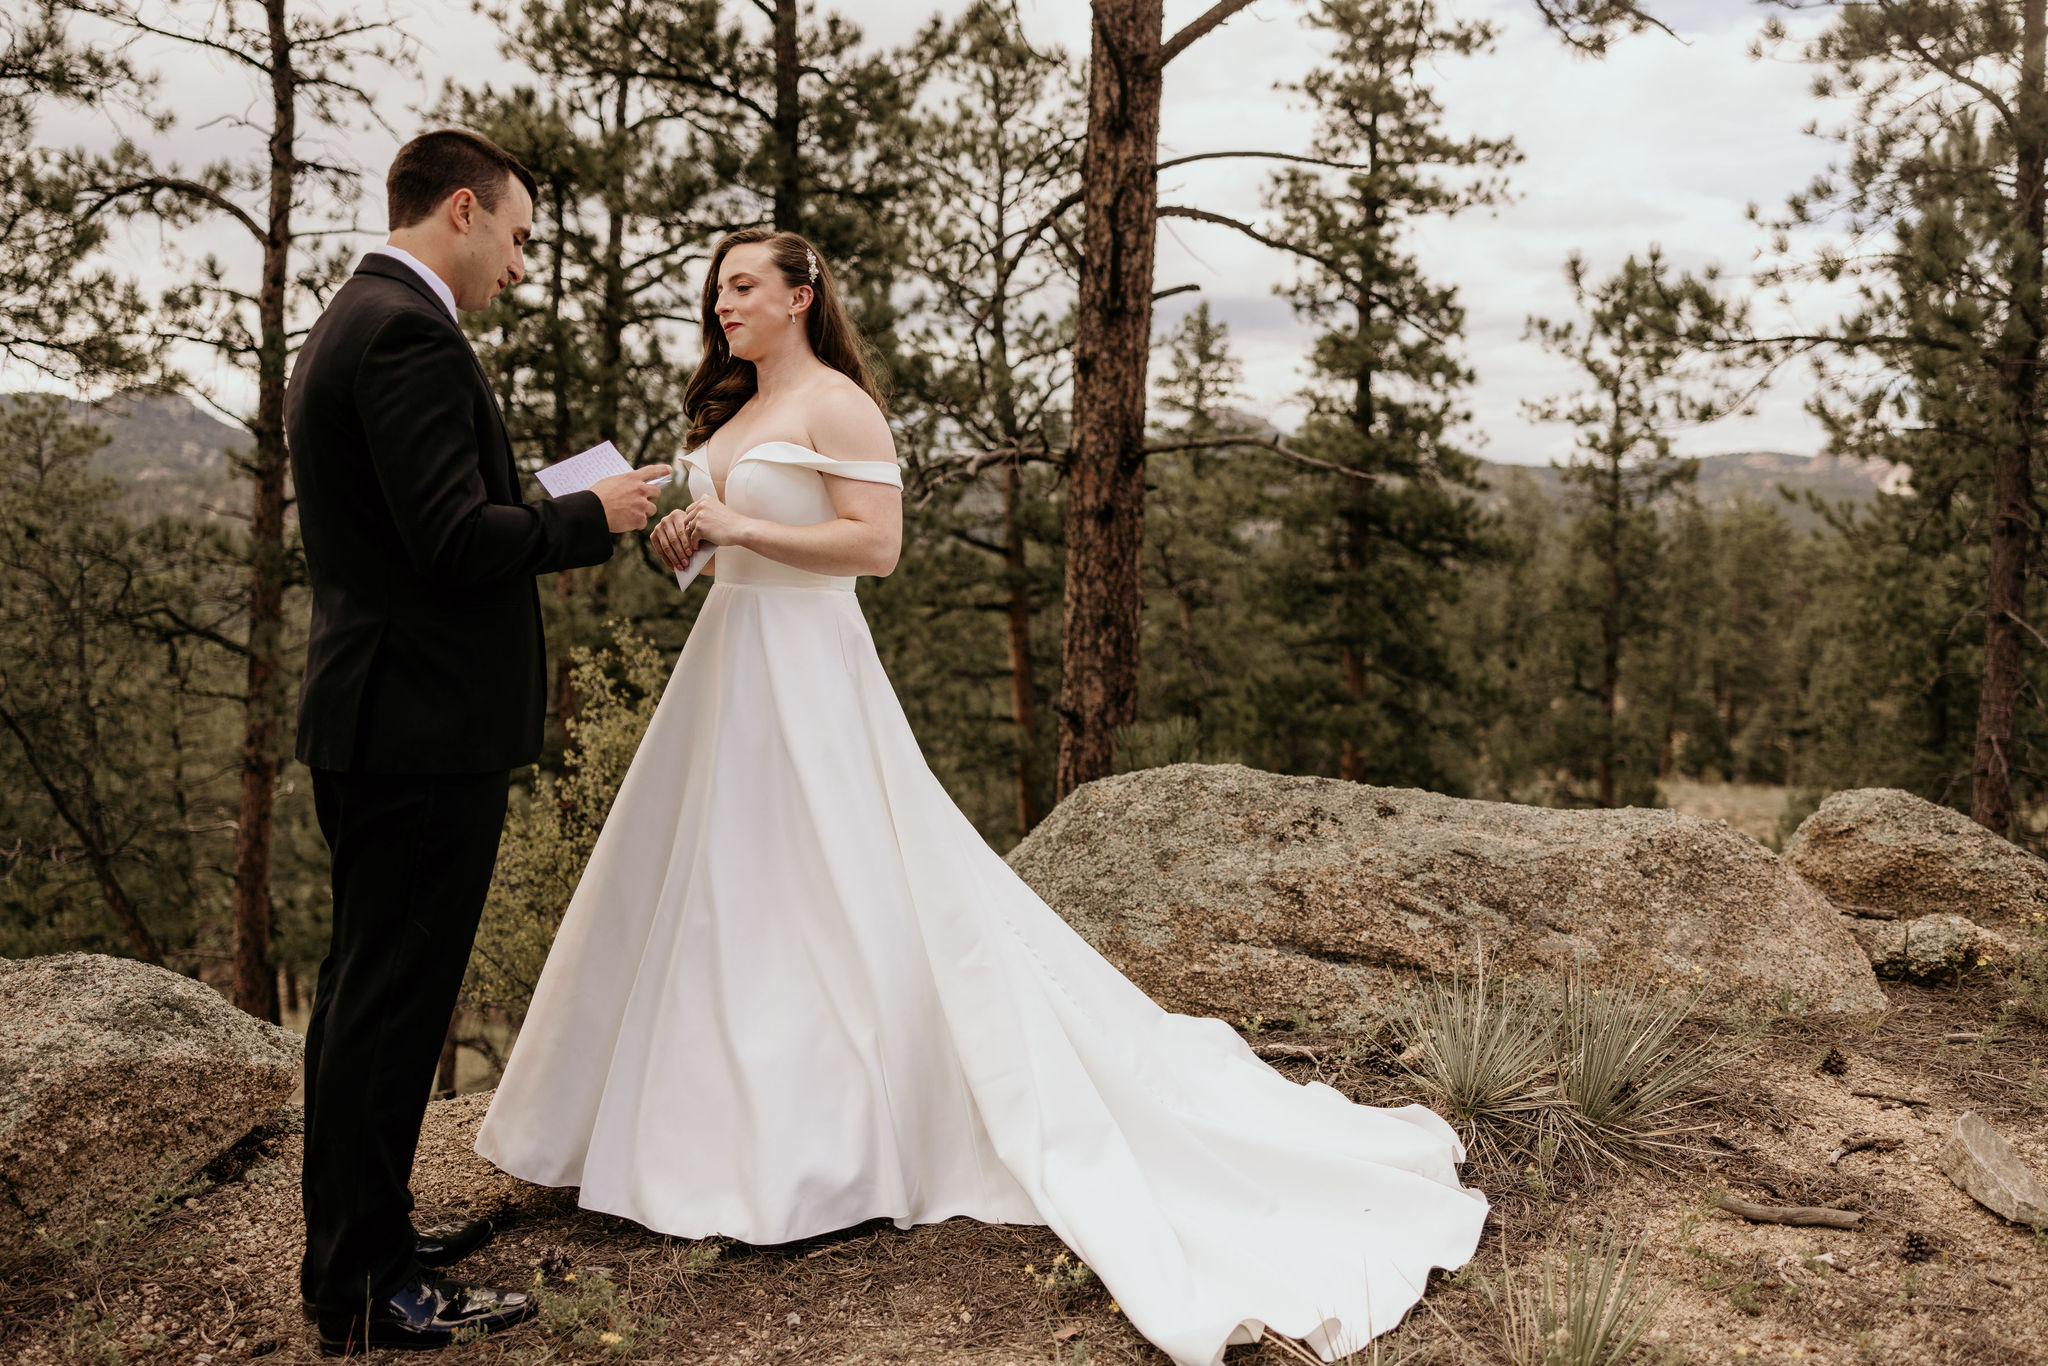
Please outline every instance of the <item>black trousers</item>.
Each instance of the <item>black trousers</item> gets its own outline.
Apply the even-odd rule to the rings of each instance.
[[[410,1268],[415,1236],[409,1185],[414,1155],[438,1060],[486,897],[507,807],[509,774],[358,774],[313,770],[316,816],[332,854],[333,920],[330,949],[319,970],[305,1050],[305,1155],[302,1186],[307,1235],[300,1289],[317,1308],[340,1313],[393,1290]]]

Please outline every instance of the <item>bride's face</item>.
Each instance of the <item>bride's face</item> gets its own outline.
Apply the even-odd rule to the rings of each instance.
[[[775,263],[770,247],[763,243],[746,243],[730,249],[722,259],[715,311],[733,357],[754,362],[789,344],[805,345],[803,321],[810,297],[809,288],[790,286]]]

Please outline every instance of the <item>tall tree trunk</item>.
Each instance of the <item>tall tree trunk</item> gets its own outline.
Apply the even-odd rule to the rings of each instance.
[[[1346,644],[1341,650],[1341,668],[1345,687],[1362,714],[1366,696],[1366,675],[1364,658],[1354,645]],[[1350,735],[1345,735],[1340,744],[1339,775],[1344,781],[1364,782],[1369,772],[1367,751],[1355,744]]]
[[[2020,229],[2013,244],[2014,278],[2002,345],[2005,380],[2012,409],[2012,439],[1996,453],[1993,476],[1995,512],[1991,536],[1985,653],[1973,768],[1972,818],[1994,832],[2007,834],[2013,815],[2011,776],[2017,701],[2022,685],[2022,637],[2030,551],[2037,532],[2032,509],[2032,460],[2038,438],[2043,330],[2044,163],[2048,163],[2048,93],[2044,93],[2044,50],[2048,50],[2048,27],[2044,27],[2044,0],[2023,0],[2022,65],[2015,131],[2016,191]]]
[[[1136,717],[1145,457],[1144,431],[1157,213],[1156,162],[1160,114],[1162,0],[1095,0],[1089,76],[1089,119],[1083,163],[1084,229],[1076,329],[1072,448],[1068,491],[1057,793],[1060,797],[1112,770],[1115,729]]]
[[[1621,579],[1621,473],[1617,457],[1610,494],[1605,597],[1601,619],[1602,659],[1599,699],[1603,723],[1602,749],[1598,769],[1598,800],[1603,809],[1615,806],[1616,788],[1614,767],[1620,643]]]
[[[285,307],[295,175],[295,82],[285,0],[267,0],[273,123],[269,144],[269,205],[258,299],[259,329],[257,410],[251,426],[253,495],[247,664],[234,871],[235,999],[239,1008],[275,1024],[279,1019],[276,969],[272,961],[270,877],[274,799],[283,722],[282,616],[285,567],[283,530],[288,467],[283,414],[287,353]]]
[[[1344,523],[1338,613],[1341,632],[1355,618],[1351,609],[1350,594],[1364,581],[1370,541],[1362,494],[1353,488],[1343,495],[1351,510]],[[1363,366],[1354,376],[1353,428],[1360,441],[1360,463],[1368,468],[1374,467],[1372,436],[1376,415],[1373,368]],[[1363,729],[1367,696],[1366,658],[1355,642],[1346,641],[1340,654],[1344,686],[1355,704],[1359,729]],[[1347,735],[1341,743],[1339,769],[1343,781],[1364,782],[1368,772],[1368,754]],[[1363,338],[1372,322],[1368,305],[1354,302],[1358,337]],[[1376,209],[1366,214],[1367,225],[1376,233],[1379,224]]]
[[[1033,783],[1036,748],[1036,696],[1030,648],[1030,601],[1026,573],[1025,542],[1017,511],[1021,497],[1021,470],[1018,460],[1012,459],[1006,470],[1004,490],[1005,546],[1005,575],[1007,582],[1007,627],[1013,713],[1017,748],[1015,767],[1019,838],[1029,834],[1041,818]]]
[[[799,0],[775,0],[773,19],[773,47],[775,58],[775,107],[771,126],[777,143],[773,205],[773,225],[779,231],[800,232],[802,203],[800,147],[801,125],[800,79],[802,74],[798,38]]]
[[[570,394],[570,331],[564,318],[566,229],[566,188],[558,177],[549,184],[551,209],[548,234],[550,265],[546,302],[550,345],[553,355],[551,383],[552,433],[546,459],[559,459],[573,453],[573,421]],[[574,715],[575,703],[571,661],[567,651],[560,651],[555,661],[554,717],[558,723],[564,723]],[[555,573],[555,594],[565,606],[575,595],[575,569],[564,568]]]
[[[599,370],[596,419],[598,439],[616,442],[619,437],[623,388],[624,346],[628,307],[624,242],[627,214],[625,171],[627,160],[622,147],[613,169],[614,181],[606,187],[607,234],[603,266],[601,316],[599,322]],[[626,79],[621,77],[615,95],[612,132],[624,142],[628,138],[629,90]]]

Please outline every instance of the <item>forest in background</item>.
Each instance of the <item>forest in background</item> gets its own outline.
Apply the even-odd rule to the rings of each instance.
[[[1429,223],[1512,192],[1513,138],[1451,136],[1428,74],[1494,38],[1434,0],[1311,0],[1288,7],[1329,53],[1297,86],[1319,123],[1310,147],[1241,152],[1273,167],[1258,209],[1159,201],[1158,69],[1246,6],[1225,0],[1168,35],[1156,4],[1097,0],[1096,54],[1036,46],[1008,5],[980,2],[885,51],[842,16],[783,0],[527,0],[496,13],[520,84],[447,88],[416,122],[476,127],[520,156],[541,184],[527,282],[467,321],[528,471],[606,438],[637,460],[674,453],[704,259],[720,233],[760,222],[805,232],[835,266],[884,372],[908,486],[900,566],[860,591],[881,654],[933,769],[992,846],[1006,850],[1080,779],[1187,760],[1559,806],[1649,805],[1675,779],[1786,786],[1793,820],[1837,787],[1901,786],[2041,846],[2042,635],[2035,631],[2043,162],[2048,134],[2039,3],[1840,6],[1821,38],[1780,52],[1812,63],[1818,92],[1853,94],[1837,174],[1757,218],[1764,269],[1742,285],[1670,268],[1651,243],[1607,278],[1565,260],[1577,311],[1528,326],[1583,376],[1576,392],[1525,395],[1529,411],[1577,430],[1572,463],[1550,472],[1485,467],[1472,452],[1457,280],[1427,278],[1410,249]],[[293,345],[357,257],[333,230],[381,223],[380,171],[323,162],[321,131],[375,116],[360,72],[411,60],[403,24],[337,19],[288,0],[94,3],[17,6],[0,55],[0,351],[43,378],[0,410],[0,953],[124,952],[202,975],[271,1019],[301,1007],[326,939],[325,853],[288,740],[307,610],[278,419]],[[607,565],[542,580],[554,684],[548,755],[521,783],[467,997],[478,1016],[515,1016],[694,608],[635,535]],[[1253,420],[1228,331],[1203,305],[1155,328],[1150,240],[1162,217],[1252,236],[1295,264],[1286,300],[1315,330],[1307,419],[1289,432]],[[1901,473],[1863,496],[1731,496],[1670,450],[1673,432],[1741,408],[1774,367],[1813,366],[1832,457]],[[150,63],[219,53],[252,94],[245,160],[185,169],[156,158]],[[181,393],[234,417],[241,440],[187,477],[152,480],[181,418],[147,437],[110,393]],[[210,222],[238,230],[244,256],[192,259],[186,284],[152,298],[108,263],[118,233],[179,234]],[[1857,283],[1856,306],[1814,335],[1760,333],[1745,295],[1819,278]],[[1662,41],[1652,6],[1531,0],[1567,45]],[[37,145],[37,116],[57,103],[96,105],[133,133],[107,154]],[[1104,49],[1144,57],[1127,83],[1105,82]],[[248,377],[249,406],[208,385],[226,366]],[[1856,249],[1809,248],[1817,224]]]

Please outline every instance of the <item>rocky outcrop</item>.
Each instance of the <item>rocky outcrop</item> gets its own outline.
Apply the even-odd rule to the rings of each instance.
[[[2038,1230],[2048,1231],[2048,1188],[2024,1165],[2012,1145],[1972,1111],[1959,1116],[1951,1135],[1937,1156],[1937,1163],[1957,1187],[2004,1219]]]
[[[2048,908],[2048,862],[2006,841],[1960,813],[1896,789],[1856,789],[1833,793],[1802,823],[1783,849],[1785,861],[1830,899],[1842,906],[1881,910],[1912,917],[1946,913],[1965,916],[1981,924],[2016,927]]]
[[[1167,1008],[1186,1013],[1284,1018],[1297,1010],[1333,1023],[1370,1013],[1413,974],[1470,967],[1481,950],[1498,970],[1555,973],[1579,963],[1595,974],[1628,972],[1701,983],[1705,1006],[1857,1012],[1882,1009],[1886,1002],[1863,952],[1827,902],[1768,850],[1724,824],[1661,810],[1566,811],[1452,798],[1421,791],[1270,774],[1236,766],[1175,765],[1096,781],[1072,793],[1010,856],[1010,864],[1095,947]]]
[[[280,1108],[292,1091],[302,1043],[298,1036],[243,1014],[204,984],[141,962],[84,954],[0,961],[0,1255],[30,1251],[48,1238],[61,1242],[84,1236],[100,1221],[117,1228],[154,1197],[193,1176]]]
[[[1865,921],[1852,923],[1850,928],[1864,947],[1874,970],[1880,977],[1939,984],[1956,982],[1980,960],[1988,940],[1979,927],[1967,918],[1951,914],[1939,914],[1898,921]]]

